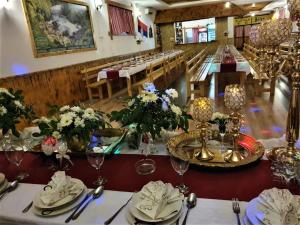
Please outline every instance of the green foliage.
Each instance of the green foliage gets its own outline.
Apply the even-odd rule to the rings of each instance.
[[[0,88],[0,129],[2,129],[2,135],[6,134],[10,129],[15,136],[19,136],[19,134],[16,128],[16,124],[18,124],[19,123],[21,119],[30,119],[32,118],[34,114],[31,106],[25,106],[24,103],[24,98],[22,94],[22,91],[19,90],[15,91],[12,89],[8,90],[4,88]]]
[[[171,106],[175,106],[172,102],[172,96],[166,96],[166,92],[156,90],[151,93],[146,91],[141,95],[136,96],[132,98],[128,104],[128,107],[123,109],[119,111],[113,111],[110,116],[112,121],[116,121],[120,122],[123,126],[127,126],[131,124],[136,124],[136,128],[138,133],[145,133],[149,132],[153,139],[160,136],[162,128],[168,130],[174,130],[180,128],[187,132],[189,127],[189,122],[187,121],[193,117],[185,112],[180,110],[180,113],[176,113],[173,111]],[[145,96],[155,94],[158,97],[153,96],[153,99],[149,101],[145,101]],[[166,97],[170,101],[168,102],[166,101]]]

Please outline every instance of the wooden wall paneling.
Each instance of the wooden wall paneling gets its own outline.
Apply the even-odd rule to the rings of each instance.
[[[107,58],[97,60],[78,64],[50,70],[37,72],[20,76],[10,77],[0,79],[0,87],[19,89],[23,91],[26,103],[32,105],[38,116],[46,115],[48,111],[47,103],[59,105],[74,104],[87,100],[87,91],[84,83],[82,80],[82,75],[78,72],[85,68],[93,67],[125,58],[131,57],[150,52],[158,51],[161,49],[154,49],[145,51]]]
[[[215,17],[241,16],[246,14],[248,13],[241,8],[233,4],[230,8],[226,8],[224,7],[224,3],[219,3],[217,4],[213,4],[196,6],[185,8],[179,8],[166,10],[158,11],[156,15],[155,22],[157,24],[166,23],[170,23],[186,21],[200,19]]]

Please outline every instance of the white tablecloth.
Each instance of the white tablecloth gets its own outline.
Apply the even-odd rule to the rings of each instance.
[[[244,72],[248,75],[251,71],[251,68],[249,63],[238,51],[233,45],[229,45],[229,48],[231,52],[234,56],[236,61],[236,71],[239,72]],[[225,46],[219,46],[219,47],[215,55],[214,56],[214,60],[210,68],[209,74],[214,73],[221,72],[221,63],[223,52],[223,50]]]
[[[31,210],[24,214],[22,211],[30,202],[38,191],[42,189],[43,185],[29,184],[24,184],[22,183],[15,191],[7,195],[0,203],[0,225],[19,225],[23,224],[38,225],[54,225],[65,224],[65,220],[71,213],[71,212],[61,215],[49,218],[44,218],[34,215]],[[236,224],[236,217],[232,210],[232,205],[231,201],[205,199],[199,198],[197,201],[197,206],[189,212],[188,225],[232,225]],[[126,192],[104,191],[103,195],[98,199],[91,203],[78,219],[69,223],[70,224],[90,225],[103,224],[104,221],[114,214],[130,197],[133,193]],[[125,208],[115,219],[111,224],[120,225],[125,225],[129,223],[126,220],[125,215],[127,208]],[[246,204],[245,202],[241,202],[241,219],[244,213]],[[182,218],[180,222],[184,219]]]
[[[130,78],[130,76],[142,71],[146,69],[148,65],[152,64],[150,63],[155,63],[161,60],[166,60],[169,58],[175,57],[183,52],[182,50],[176,50],[176,51],[169,53],[165,53],[164,55],[160,55],[160,57],[152,60],[148,62],[142,63],[144,64],[137,65],[128,69],[124,70],[119,70],[119,77],[123,77]],[[107,71],[105,70],[101,70],[98,74],[98,81],[102,79],[106,79],[107,77]]]

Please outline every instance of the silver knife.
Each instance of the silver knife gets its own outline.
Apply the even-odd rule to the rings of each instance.
[[[74,216],[74,215],[80,208],[84,203],[86,201],[92,196],[95,190],[91,190],[91,191],[87,193],[83,200],[77,205],[75,209],[72,213],[65,221],[65,223],[67,223],[71,221],[73,216]]]

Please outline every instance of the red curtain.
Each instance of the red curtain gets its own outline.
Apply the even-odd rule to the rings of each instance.
[[[198,43],[199,41],[199,28],[194,28],[192,29],[193,33],[193,43]]]
[[[112,35],[120,35],[124,34],[133,35],[135,34],[133,16],[132,17],[132,12],[133,11],[122,8],[117,7],[110,5],[109,4],[108,11],[111,28]]]

